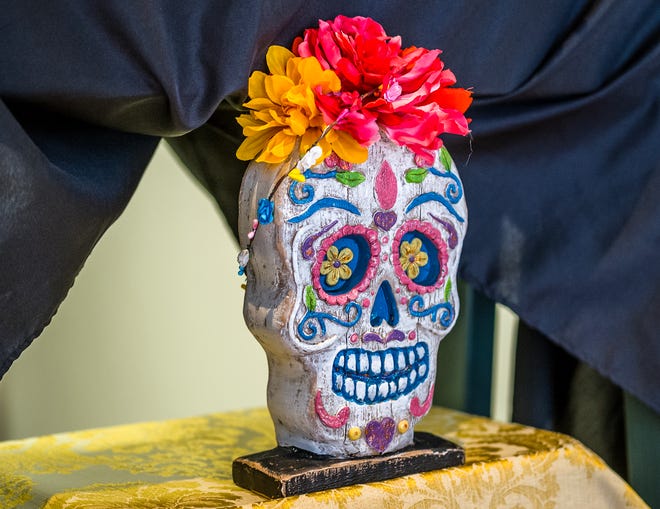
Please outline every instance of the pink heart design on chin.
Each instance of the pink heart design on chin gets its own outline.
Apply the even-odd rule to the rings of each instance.
[[[374,223],[381,229],[385,231],[389,231],[393,227],[396,222],[397,218],[397,214],[392,211],[379,211],[374,214]]]
[[[385,451],[392,440],[394,436],[395,428],[395,421],[388,417],[386,417],[379,421],[375,420],[370,421],[366,426],[365,431],[365,438],[368,445],[372,448],[380,452]]]

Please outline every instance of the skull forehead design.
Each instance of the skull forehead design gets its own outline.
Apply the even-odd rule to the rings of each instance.
[[[270,361],[270,383],[300,395],[300,408],[273,408],[285,404],[269,385],[269,404],[280,443],[338,456],[367,455],[395,450],[411,443],[413,424],[427,412],[432,400],[438,344],[454,324],[458,310],[455,278],[467,218],[461,185],[454,166],[438,159],[432,167],[417,168],[411,152],[388,141],[371,146],[368,162],[344,171],[328,162],[306,171],[307,182],[281,186],[274,196],[276,209],[283,212],[281,220],[275,222],[273,235],[287,243],[263,258],[255,251],[252,263],[260,264],[269,256],[269,263],[283,264],[282,272],[294,280],[287,298],[280,299],[280,330],[274,341],[261,337]],[[300,366],[279,374],[273,371],[289,355],[289,366]],[[267,291],[255,280],[248,282],[254,292]]]

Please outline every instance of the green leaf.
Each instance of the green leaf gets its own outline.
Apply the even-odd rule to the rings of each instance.
[[[315,311],[317,300],[313,289],[311,285],[307,285],[305,288],[305,304],[309,311]]]
[[[339,182],[352,188],[355,187],[365,181],[365,177],[362,173],[353,171],[343,171],[336,173],[335,177]]]
[[[419,183],[423,182],[427,175],[429,171],[425,168],[421,168],[412,168],[406,171],[405,178],[408,183]]]
[[[444,299],[447,303],[449,300],[452,288],[452,284],[451,279],[448,279],[445,288],[444,295]]]
[[[450,155],[448,150],[443,146],[440,150],[440,157],[443,167],[449,172],[451,172],[451,170],[453,162],[451,155]]]

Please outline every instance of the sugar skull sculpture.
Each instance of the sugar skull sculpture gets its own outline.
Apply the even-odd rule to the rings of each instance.
[[[456,274],[467,218],[461,183],[455,167],[444,150],[431,167],[417,168],[412,152],[389,141],[380,141],[370,147],[368,161],[343,172],[329,160],[305,171],[306,181],[280,186],[272,198],[276,213],[272,223],[260,229],[253,239],[248,267],[244,315],[249,328],[265,349],[269,364],[268,405],[275,426],[278,443],[338,457],[375,455],[400,449],[412,442],[414,424],[428,412],[433,397],[438,344],[455,322],[459,306],[456,289]],[[246,232],[259,207],[258,197],[267,195],[278,172],[263,168],[264,164],[253,163],[245,175],[240,197],[240,227]]]
[[[459,306],[456,289],[456,273],[468,217],[457,169],[439,137],[442,133],[468,134],[468,121],[463,114],[472,100],[469,90],[451,87],[456,79],[438,58],[440,51],[415,47],[401,48],[401,37],[389,37],[378,23],[368,18],[339,16],[331,21],[323,21],[294,42],[293,51],[273,45],[266,55],[269,74],[256,70],[249,79],[247,112],[238,118],[246,138],[237,151],[238,158],[252,161],[244,177],[239,200],[239,230],[244,232],[239,274],[247,274],[244,318],[267,354],[269,368],[268,403],[279,444],[337,457],[368,456],[393,452],[412,443],[414,426],[428,411],[432,404],[438,344],[455,323]]]

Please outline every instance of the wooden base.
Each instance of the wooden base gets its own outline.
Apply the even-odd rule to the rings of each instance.
[[[429,433],[416,432],[413,445],[396,452],[384,455],[352,459],[340,459],[318,455],[292,447],[280,447],[238,458],[232,464],[233,481],[239,486],[271,498],[279,498],[364,483],[375,482],[407,475],[461,465],[465,462],[464,450],[460,446]]]

